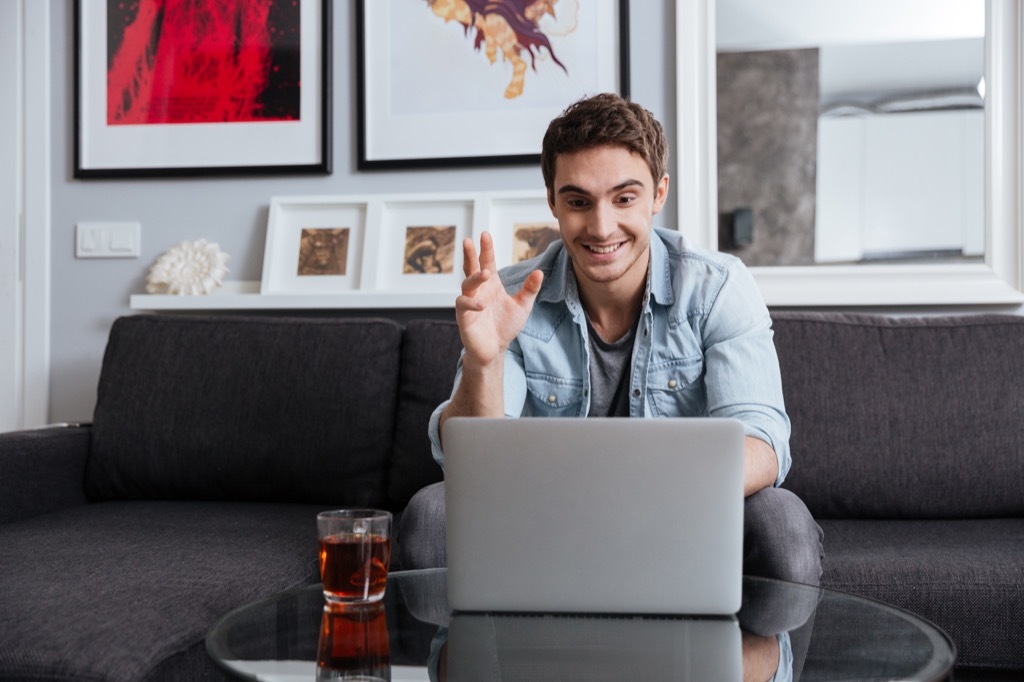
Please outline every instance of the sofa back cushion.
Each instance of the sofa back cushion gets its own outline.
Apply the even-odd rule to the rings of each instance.
[[[91,451],[86,468],[86,493],[93,499],[185,499],[298,502],[319,504],[385,506],[387,499],[387,479],[397,391],[401,329],[393,321],[153,315],[122,317],[113,324],[103,361],[93,425]]]
[[[773,318],[786,404],[792,423],[792,469],[784,485],[798,494],[817,517],[954,518],[1024,515],[1024,323],[1024,317],[994,315],[915,318],[816,312],[775,312]]]
[[[389,487],[389,502],[397,508],[402,508],[416,491],[443,478],[442,470],[433,459],[427,434],[429,418],[436,407],[451,395],[458,358],[462,348],[458,327],[454,321],[413,320],[407,324],[403,338],[400,383]]]

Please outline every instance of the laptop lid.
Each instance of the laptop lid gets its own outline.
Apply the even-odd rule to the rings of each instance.
[[[458,611],[490,611],[728,615],[738,612],[741,600],[743,505],[743,428],[738,420],[705,418],[666,419],[538,418],[507,419],[451,418],[444,425],[449,605]]]

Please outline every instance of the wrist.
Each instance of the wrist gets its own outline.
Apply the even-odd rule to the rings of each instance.
[[[503,389],[504,385],[504,352],[490,362],[479,362],[474,358],[464,355],[461,366],[459,383],[453,395],[448,416],[486,416],[495,417],[504,415]]]
[[[493,355],[484,356],[474,353],[467,348],[464,351],[462,358],[462,375],[471,374],[478,377],[499,376],[503,375],[505,356],[507,349],[503,347]]]

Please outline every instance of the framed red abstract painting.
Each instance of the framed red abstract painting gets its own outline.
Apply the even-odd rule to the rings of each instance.
[[[409,168],[538,163],[542,137],[550,120],[572,102],[584,96],[609,91],[628,96],[628,0],[357,0],[358,162],[359,169]]]
[[[235,174],[330,173],[330,0],[75,0],[75,178]]]

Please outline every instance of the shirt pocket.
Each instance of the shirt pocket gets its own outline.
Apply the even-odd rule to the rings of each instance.
[[[652,365],[648,372],[647,387],[649,403],[655,417],[688,417],[703,416],[706,412],[706,393],[703,380],[704,358],[699,356],[673,360]]]
[[[584,398],[584,389],[582,380],[569,379],[548,375],[527,372],[526,377],[528,396],[528,406],[527,413],[534,416],[549,417],[576,417],[580,415]]]

